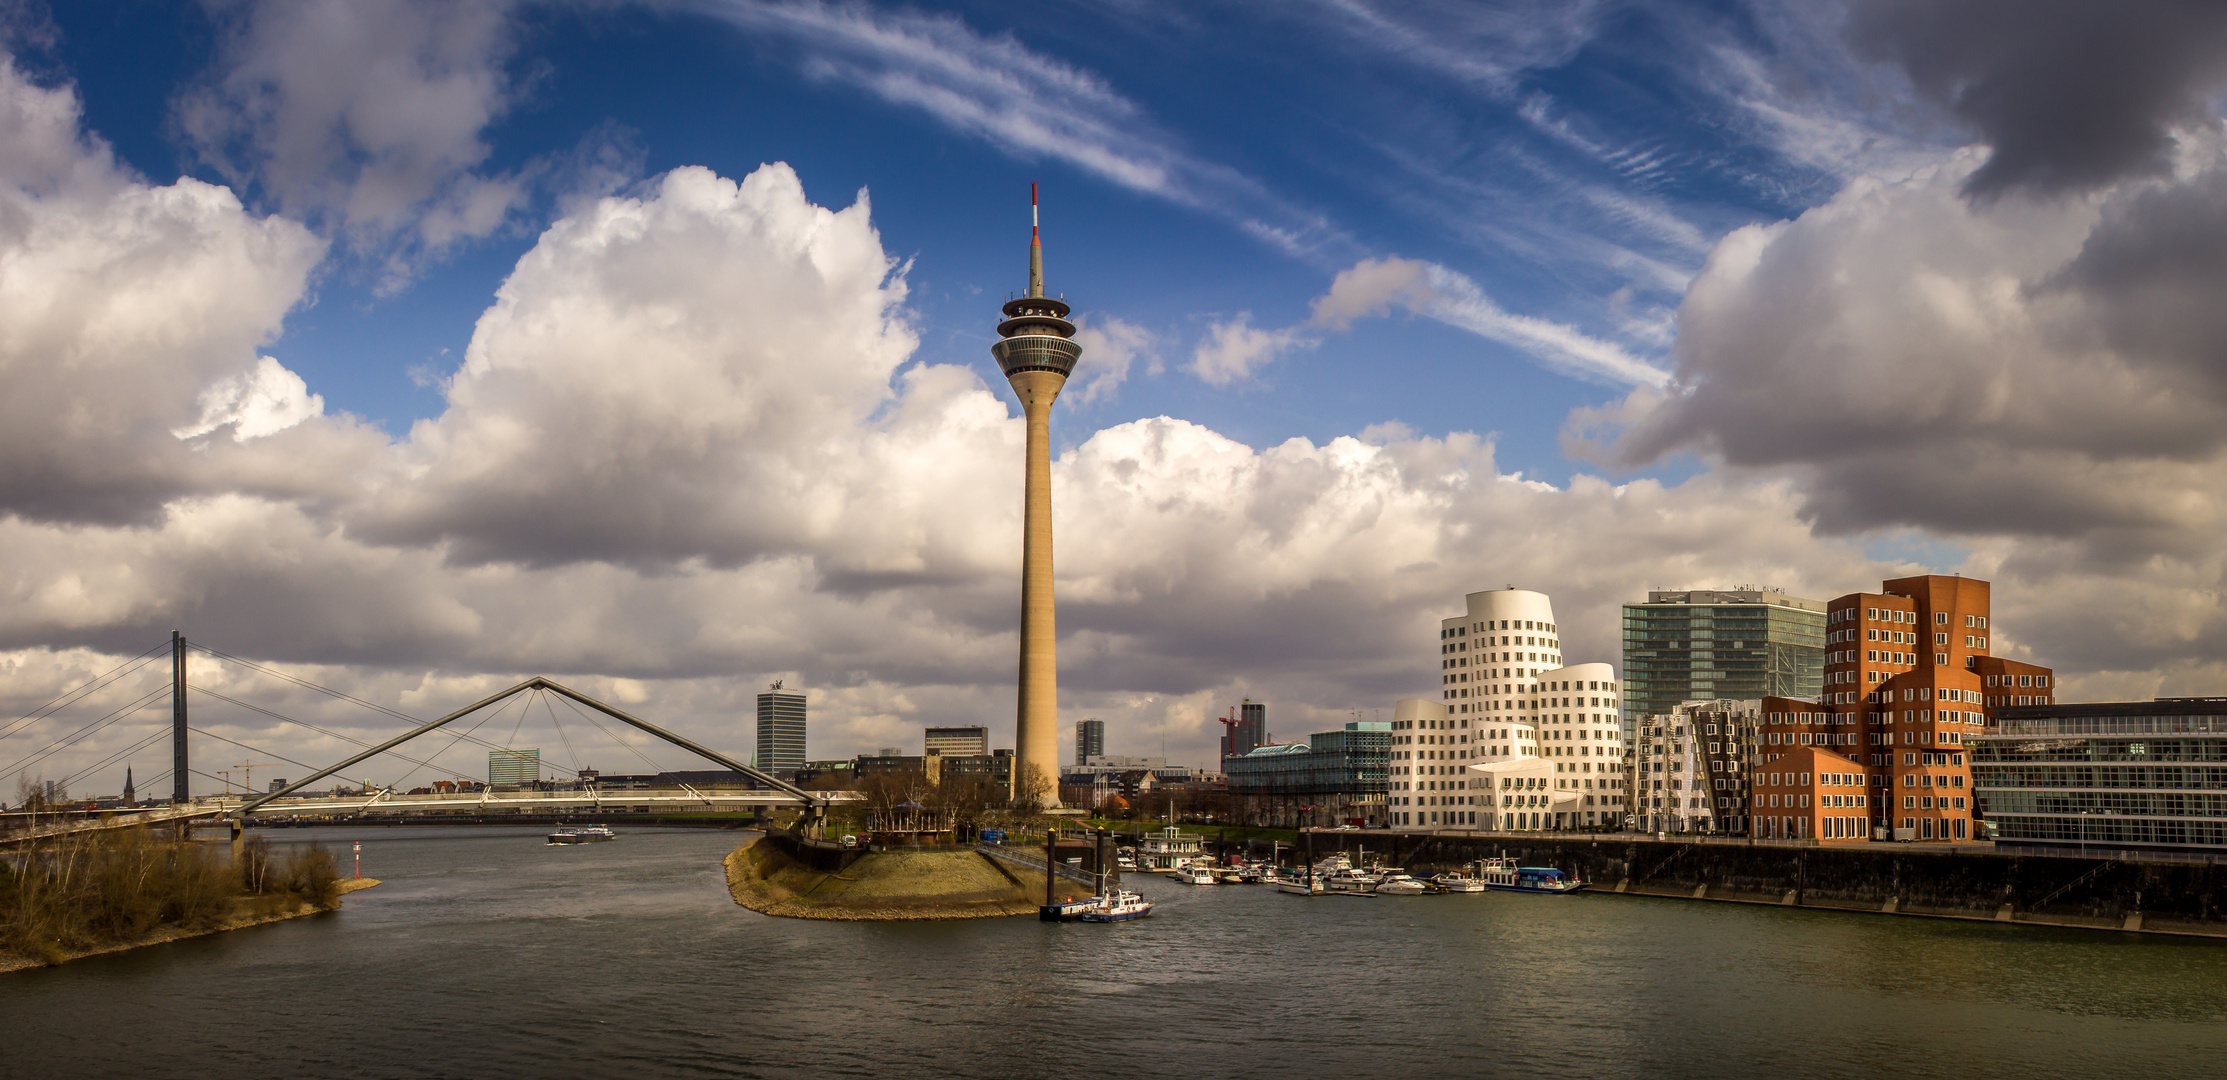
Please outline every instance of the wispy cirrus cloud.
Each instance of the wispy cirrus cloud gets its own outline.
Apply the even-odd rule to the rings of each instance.
[[[1616,385],[1660,388],[1668,383],[1670,373],[1614,344],[1591,336],[1569,325],[1507,312],[1470,278],[1438,264],[1392,256],[1361,261],[1338,275],[1328,292],[1314,302],[1314,324],[1341,331],[1359,318],[1384,314],[1395,306],[1521,350],[1547,366],[1573,376]]]
[[[983,34],[956,15],[884,10],[860,4],[799,0],[678,0],[672,6],[707,14],[747,33],[781,38],[803,48],[797,63],[807,75],[859,88],[897,106],[919,110],[953,130],[983,140],[1016,157],[1057,160],[1120,186],[1224,217],[1249,234],[1294,256],[1343,260],[1358,249],[1335,223],[1288,201],[1234,168],[1200,157],[1099,75],[1031,49],[1011,33]]]

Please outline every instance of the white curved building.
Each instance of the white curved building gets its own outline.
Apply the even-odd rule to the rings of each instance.
[[[1437,648],[1442,685],[1441,700],[1403,699],[1394,710],[1387,811],[1395,829],[1531,830],[1621,824],[1624,814],[1623,745],[1615,670],[1608,663],[1563,664],[1558,626],[1546,594],[1510,589],[1468,594],[1465,615],[1443,621]]]

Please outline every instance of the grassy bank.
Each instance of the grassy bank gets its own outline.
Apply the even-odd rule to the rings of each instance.
[[[209,846],[142,829],[122,829],[68,837],[12,853],[0,866],[0,968],[57,963],[79,956],[221,929],[238,922],[334,906],[341,891],[332,854],[314,843],[276,858],[261,837],[248,840],[235,860]]]
[[[990,859],[967,849],[936,851],[865,854],[838,873],[824,873],[794,861],[763,836],[733,852],[725,862],[731,894],[738,904],[761,913],[786,917],[868,921],[970,918],[1036,914],[1040,896]]]

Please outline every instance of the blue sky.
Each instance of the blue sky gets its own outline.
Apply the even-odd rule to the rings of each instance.
[[[1772,47],[1739,4],[1659,10],[1615,5],[1400,6],[1365,20],[1328,5],[982,4],[829,8],[829,12],[937,34],[971,49],[1003,49],[1095,86],[1084,108],[1117,152],[1167,168],[1165,183],[1131,182],[860,86],[858,74],[906,68],[836,39],[720,16],[762,5],[706,3],[663,9],[527,8],[500,68],[511,88],[478,171],[499,174],[606,149],[630,181],[693,163],[736,177],[769,160],[794,165],[816,203],[841,206],[866,189],[887,249],[907,261],[924,360],[988,366],[986,346],[994,304],[1021,281],[1026,183],[1044,184],[1051,281],[1087,316],[1113,316],[1151,331],[1161,374],[1138,369],[1115,395],[1070,405],[1071,431],[1161,412],[1193,419],[1258,446],[1297,436],[1318,441],[1387,421],[1425,432],[1499,432],[1504,466],[1561,482],[1575,469],[1555,437],[1571,408],[1615,400],[1628,386],[1548,368],[1520,348],[1406,314],[1364,321],[1225,387],[1208,386],[1180,370],[1208,327],[1246,312],[1259,328],[1301,324],[1335,272],[1362,257],[1396,255],[1438,263],[1472,278],[1507,311],[1567,324],[1661,365],[1668,314],[1714,238],[1737,224],[1790,216],[1838,185],[1817,163],[1791,159],[1696,59],[1710,49],[1749,50],[1768,65]],[[381,250],[345,250],[318,273],[315,302],[293,313],[270,350],[338,408],[399,431],[443,407],[434,378],[452,369],[487,298],[580,176],[557,176],[498,231],[421,260],[399,284],[378,273]],[[221,62],[222,23],[196,5],[107,3],[60,6],[50,69],[81,88],[88,124],[148,178],[227,179],[178,133],[177,98]],[[1304,233],[1291,250],[1246,231],[1250,222]],[[249,184],[247,196],[274,210],[280,201]]]

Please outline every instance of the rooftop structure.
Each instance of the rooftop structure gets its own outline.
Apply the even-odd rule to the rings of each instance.
[[[984,756],[990,753],[989,729],[985,726],[925,727],[924,734],[924,752],[949,756]]]

